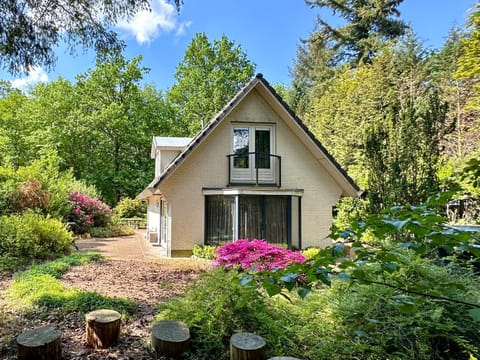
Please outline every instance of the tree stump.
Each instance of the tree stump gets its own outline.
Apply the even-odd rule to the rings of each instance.
[[[277,356],[275,357],[270,358],[267,360],[302,360],[300,359],[295,357],[285,356]]]
[[[152,346],[158,355],[160,355],[177,358],[183,353],[188,351],[189,349],[190,332],[188,326],[182,322],[170,320],[161,320],[153,325],[152,330]]]
[[[232,336],[230,340],[230,360],[263,360],[265,355],[265,348],[266,344],[264,340],[261,336],[251,333],[237,333]]]
[[[88,345],[94,348],[106,348],[117,344],[120,336],[120,330],[121,316],[118,312],[113,310],[101,309],[86,314],[86,340]]]
[[[19,335],[16,340],[18,345],[18,354],[20,360],[58,360],[62,358],[61,343],[61,332],[52,327],[42,327],[26,331]]]

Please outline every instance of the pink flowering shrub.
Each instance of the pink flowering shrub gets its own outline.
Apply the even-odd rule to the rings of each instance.
[[[214,264],[230,268],[238,265],[244,270],[269,271],[275,269],[283,269],[292,262],[303,262],[307,259],[299,253],[270,244],[263,240],[259,240],[255,239],[251,241],[247,239],[241,239],[217,248],[217,257]]]
[[[87,195],[76,192],[74,192],[69,196],[71,207],[68,217],[68,221],[73,224],[72,229],[75,234],[82,234],[87,232],[94,227],[103,227],[107,226],[111,219],[113,214],[109,206],[100,200],[91,197]]]

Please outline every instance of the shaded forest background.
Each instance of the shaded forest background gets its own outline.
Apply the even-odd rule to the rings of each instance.
[[[278,92],[366,193],[362,206],[376,212],[393,204],[417,204],[425,200],[429,194],[461,183],[469,197],[478,198],[478,186],[461,176],[461,171],[470,159],[480,157],[480,92],[478,80],[480,73],[480,3],[472,8],[463,27],[453,28],[440,49],[427,49],[417,38],[413,29],[403,22],[398,9],[401,0],[373,2],[374,6],[366,6],[362,0],[344,2],[318,0],[307,2],[311,6],[327,7],[344,20],[342,26],[336,28],[319,18],[308,38],[299,43],[296,60],[291,68],[291,85],[275,84]],[[61,78],[23,91],[12,87],[7,81],[0,84],[0,177],[7,180],[14,172],[33,166],[47,169],[51,173],[67,173],[87,186],[95,187],[104,201],[113,206],[123,197],[135,197],[153,178],[153,162],[149,157],[152,136],[192,136],[255,74],[255,66],[241,47],[225,37],[211,41],[203,34],[196,34],[177,67],[174,86],[161,90],[142,82],[148,69],[142,66],[141,56],[127,60],[120,51],[99,55],[95,67],[71,81]],[[347,200],[345,207],[356,205]],[[467,221],[477,221],[475,215]]]

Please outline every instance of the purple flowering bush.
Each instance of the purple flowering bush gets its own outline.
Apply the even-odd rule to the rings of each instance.
[[[83,194],[76,192],[71,193],[69,197],[71,206],[70,212],[67,220],[75,225],[72,225],[72,229],[75,234],[83,234],[88,232],[92,227],[104,227],[108,225],[111,220],[113,213],[109,206],[100,200],[91,197],[85,194]]]
[[[295,262],[303,263],[307,259],[299,253],[294,251],[270,244],[263,240],[255,239],[251,241],[247,239],[241,239],[217,248],[216,255],[215,265],[230,268],[237,266],[244,270],[269,271],[276,269],[284,269],[288,265]]]

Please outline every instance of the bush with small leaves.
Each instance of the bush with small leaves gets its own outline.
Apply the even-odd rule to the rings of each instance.
[[[147,211],[146,203],[135,199],[127,198],[122,198],[118,203],[113,210],[116,217],[119,218],[145,218]]]
[[[288,265],[294,263],[302,263],[307,259],[299,253],[294,251],[270,244],[263,240],[255,239],[251,241],[247,239],[241,239],[217,248],[217,256],[215,264],[229,268],[239,266],[244,270],[268,271],[276,269],[283,269]]]
[[[38,260],[42,260],[54,258],[69,253],[71,245],[73,240],[72,235],[60,221],[38,214],[27,212],[20,215],[0,216],[0,256],[4,261],[0,262],[5,265],[15,266]]]
[[[215,246],[205,245],[201,245],[195,244],[192,251],[194,256],[198,258],[200,258],[212,260],[216,258],[216,248]]]

